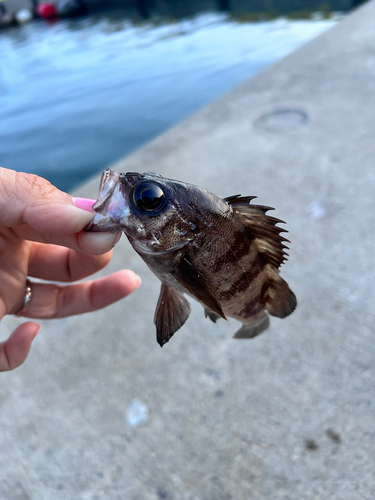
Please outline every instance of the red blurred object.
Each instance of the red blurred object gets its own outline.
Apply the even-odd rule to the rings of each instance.
[[[48,19],[56,19],[58,16],[58,14],[56,6],[52,3],[42,3],[37,6],[37,13],[41,18]]]

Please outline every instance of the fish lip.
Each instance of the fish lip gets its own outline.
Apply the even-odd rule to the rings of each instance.
[[[84,227],[85,231],[96,232],[108,232],[115,233],[124,231],[124,228],[112,218],[107,216],[101,216],[100,214],[96,214],[93,218],[85,228]]]

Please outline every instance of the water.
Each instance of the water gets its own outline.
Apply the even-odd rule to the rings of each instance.
[[[69,190],[85,179],[102,170],[109,164],[128,154],[207,103],[215,99],[333,25],[337,20],[291,21],[283,19],[257,23],[239,22],[223,13],[205,13],[192,18],[169,22],[135,24],[122,15],[112,18],[104,16],[65,21],[53,25],[37,22],[0,33],[0,165],[19,171],[33,172],[45,177],[62,189]],[[152,165],[145,165],[145,170],[152,170]]]

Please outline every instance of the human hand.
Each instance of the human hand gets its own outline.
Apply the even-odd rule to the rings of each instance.
[[[82,231],[92,218],[87,201],[76,199],[56,188],[44,179],[35,175],[14,172],[0,167],[0,320],[7,314],[17,314],[23,309],[27,280],[28,276],[50,281],[71,282],[83,279],[105,267],[111,259],[113,246],[117,243],[121,234],[95,233]],[[32,292],[30,304],[26,311],[21,312],[23,317],[45,319],[58,318],[93,311],[106,306],[128,295],[140,285],[140,279],[133,271],[123,270],[103,278],[72,285],[65,286],[32,282],[31,288]],[[28,355],[32,342],[41,327],[37,323],[28,321],[18,326],[8,339],[0,344],[0,371],[11,370],[23,363]]]

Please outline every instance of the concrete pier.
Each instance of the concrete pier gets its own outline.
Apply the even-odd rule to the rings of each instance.
[[[297,310],[286,320],[271,319],[271,329],[251,341],[236,341],[231,338],[238,325],[235,321],[211,323],[195,302],[190,319],[162,350],[156,343],[153,316],[160,284],[122,237],[108,272],[128,266],[140,274],[144,284],[130,297],[97,313],[54,321],[44,321],[27,362],[14,372],[0,374],[0,500],[11,500],[373,500],[375,496],[375,315],[374,311],[375,185],[375,0],[370,1],[327,32],[112,167],[122,171],[154,171],[170,177],[192,182],[225,196],[239,193],[258,196],[259,203],[276,207],[275,216],[286,221],[291,243],[289,261],[281,271],[300,301]],[[80,196],[96,197],[99,181],[97,177],[77,190]],[[2,322],[2,339],[20,322],[11,316]]]

